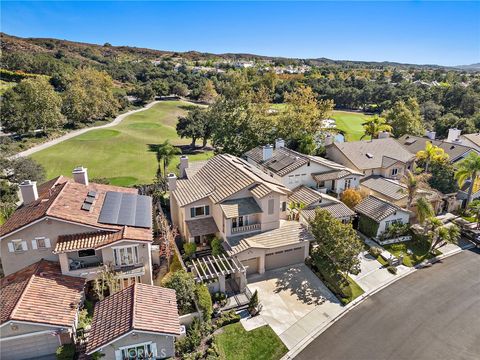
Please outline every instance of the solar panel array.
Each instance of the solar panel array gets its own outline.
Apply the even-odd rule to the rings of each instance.
[[[82,205],[81,209],[87,211],[89,211],[94,202],[96,198],[97,193],[93,191],[89,191]]]
[[[296,161],[296,159],[292,157],[286,155],[284,156],[276,156],[275,160],[271,161],[268,165],[268,167],[275,171],[279,171],[292,164]]]
[[[152,199],[148,196],[109,191],[106,194],[104,202],[98,220],[100,223],[131,226],[149,228],[152,226]]]

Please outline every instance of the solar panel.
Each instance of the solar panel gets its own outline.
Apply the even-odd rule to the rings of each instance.
[[[92,197],[95,198],[96,196],[96,192],[94,191],[89,191],[87,195],[88,197]]]
[[[84,201],[84,203],[93,204],[93,203],[95,199],[94,197],[87,196]]]
[[[132,226],[149,228],[152,224],[152,202],[151,197],[142,195],[129,194],[118,192],[107,192],[98,220],[101,223]]]

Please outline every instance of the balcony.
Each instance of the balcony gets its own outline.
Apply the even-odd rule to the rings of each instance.
[[[139,276],[143,276],[145,273],[145,267],[143,263],[136,263],[138,264],[124,265],[115,265],[113,268],[116,273],[121,276],[132,275]]]
[[[251,224],[243,226],[236,227],[231,229],[231,233],[233,234],[246,233],[244,232],[259,231],[261,228],[261,224],[257,223],[258,224]]]

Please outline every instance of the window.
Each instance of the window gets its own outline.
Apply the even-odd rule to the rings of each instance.
[[[126,247],[114,248],[114,255],[115,265],[118,266],[133,265],[138,263],[138,246],[128,246]]]
[[[95,256],[95,250],[93,249],[86,249],[84,250],[79,250],[78,252],[78,256],[81,257],[86,257]]]
[[[232,219],[232,228],[242,227],[247,225],[249,224],[249,220],[248,216],[241,216],[233,218]]]
[[[289,175],[288,180],[289,178],[289,184],[293,184],[294,182],[294,176],[293,175]]]
[[[321,181],[317,182],[317,188],[324,188],[325,186],[325,181]]]
[[[27,243],[28,242],[18,239],[20,240],[12,240],[12,241],[8,243],[9,252],[21,252],[26,251],[28,250]]]
[[[204,205],[206,206],[193,207],[190,209],[191,215],[190,213],[191,217],[192,218],[200,216],[208,216],[209,214],[209,207],[208,205]]]
[[[391,176],[396,176],[398,173],[398,168],[395,168],[391,169]]]
[[[40,250],[49,248],[51,247],[50,240],[50,239],[43,237],[37,237],[33,240],[32,241],[32,249],[40,249]]]
[[[274,206],[275,202],[274,199],[269,199],[268,202],[268,214],[271,215],[274,213]]]
[[[119,352],[120,358],[116,355],[116,359],[153,359],[157,356],[156,352],[156,344],[151,343],[146,343],[134,345],[131,345],[127,347],[120,348]]]
[[[385,229],[388,229],[391,225],[395,224],[399,223],[397,224],[401,224],[403,223],[401,219],[393,219],[395,220],[390,220],[385,222]]]
[[[285,201],[283,202],[282,203],[281,211],[283,212],[287,210],[287,204]]]
[[[351,186],[352,179],[350,178],[346,178],[345,181],[345,189],[349,189]]]

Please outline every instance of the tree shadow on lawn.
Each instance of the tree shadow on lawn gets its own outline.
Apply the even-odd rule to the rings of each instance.
[[[193,148],[189,145],[172,145],[181,150],[179,151],[184,155],[191,155],[200,154],[214,150],[211,146],[201,147],[195,146],[197,147]],[[147,144],[148,150],[148,151],[152,152],[157,153],[161,144]]]
[[[305,273],[299,268],[294,267],[282,272],[276,282],[276,288],[273,292],[278,293],[282,291],[289,291],[292,295],[294,294],[303,302],[309,305],[322,305],[327,299],[318,288],[312,287],[312,285],[309,281],[305,279]]]

